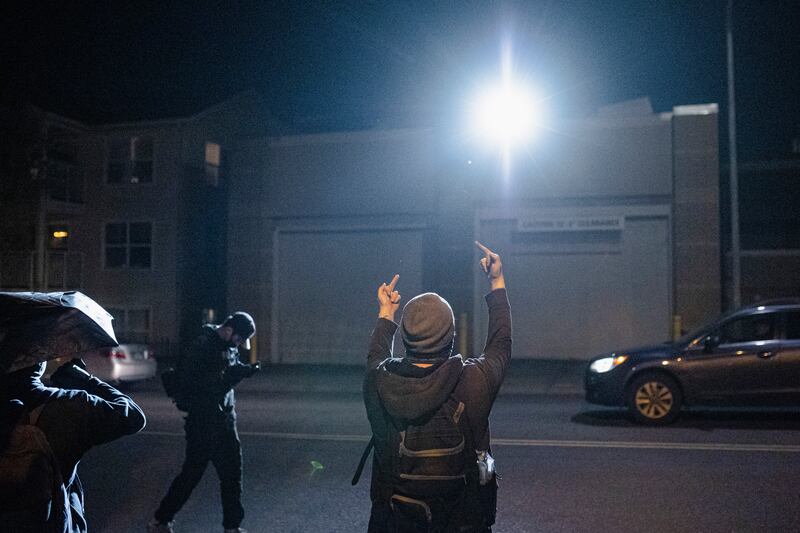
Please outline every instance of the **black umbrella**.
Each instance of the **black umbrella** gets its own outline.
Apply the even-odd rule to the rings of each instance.
[[[112,316],[93,300],[78,291],[46,293],[20,292],[0,292],[0,374],[8,373],[46,360],[104,347],[118,345],[112,326]]]

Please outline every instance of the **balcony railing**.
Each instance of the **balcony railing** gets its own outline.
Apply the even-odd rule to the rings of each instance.
[[[19,290],[32,291],[35,284],[35,253],[26,251],[2,251],[0,254],[0,289],[7,290]]]
[[[78,290],[82,288],[83,274],[83,254],[78,252],[48,251],[46,256],[45,279],[44,285],[47,291],[55,291]],[[37,290],[36,275],[36,269],[37,253],[29,251],[2,251],[0,255],[0,289],[7,290],[33,291]]]

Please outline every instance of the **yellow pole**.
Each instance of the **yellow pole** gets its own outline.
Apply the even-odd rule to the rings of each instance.
[[[672,316],[672,335],[673,341],[677,340],[681,336],[682,328],[682,316],[677,314]]]

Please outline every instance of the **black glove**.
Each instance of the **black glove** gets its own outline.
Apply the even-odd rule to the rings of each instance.
[[[54,386],[65,389],[70,389],[85,390],[91,386],[92,375],[87,372],[85,362],[79,358],[74,358],[63,365],[52,374],[50,381]]]

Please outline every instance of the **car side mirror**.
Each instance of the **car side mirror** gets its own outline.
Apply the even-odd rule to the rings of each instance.
[[[718,335],[708,335],[703,341],[704,351],[708,353],[712,352],[716,348],[720,345],[720,339]]]

